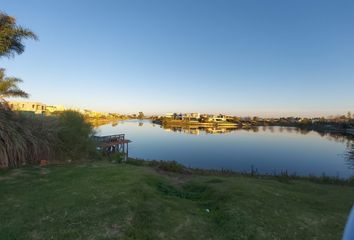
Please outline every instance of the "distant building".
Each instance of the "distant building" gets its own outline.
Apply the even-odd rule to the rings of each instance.
[[[73,108],[67,108],[63,106],[59,105],[47,105],[37,102],[9,102],[10,109],[14,111],[21,111],[33,114],[55,114],[56,112],[60,112],[69,111],[67,110],[75,111],[80,113],[86,117],[93,118],[119,117],[119,114],[98,112],[94,111],[85,109]]]
[[[219,114],[220,115],[213,115],[205,114],[201,116],[202,123],[203,122],[223,122],[227,120],[227,116]]]
[[[187,114],[183,114],[183,119],[194,120],[199,120],[200,118],[200,113],[185,113]]]
[[[79,112],[85,116],[88,117],[93,118],[97,118],[102,117],[108,115],[106,114],[90,110],[85,109],[83,110],[78,110],[78,112]]]
[[[32,112],[36,114],[44,114],[46,110],[46,105],[38,102],[9,102],[9,104],[10,108],[14,111],[21,111]]]
[[[46,111],[50,113],[58,112],[62,112],[66,110],[67,109],[63,106],[57,105],[59,106],[46,106]]]
[[[169,119],[180,120],[200,121],[201,122],[224,122],[228,120],[232,120],[235,118],[231,116],[221,115],[223,114],[215,115],[208,114],[192,113],[183,113],[185,114],[179,113],[167,113],[164,117]]]
[[[168,113],[163,117],[172,119],[177,120],[183,120],[184,116],[185,115],[181,113],[177,114],[179,113]]]
[[[216,115],[212,116],[211,120],[214,122],[226,121],[226,116],[221,114],[216,116],[214,116]]]

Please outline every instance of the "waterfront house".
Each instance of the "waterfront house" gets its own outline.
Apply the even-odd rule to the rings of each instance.
[[[28,112],[32,112],[36,114],[44,114],[46,110],[46,105],[38,102],[9,102],[10,109],[14,111],[21,111]]]
[[[204,122],[223,122],[227,120],[227,116],[221,114],[217,115],[211,115],[203,114],[201,117],[201,121]]]
[[[198,121],[200,118],[200,113],[187,113],[183,114],[183,119],[188,120],[194,120]]]
[[[46,109],[47,113],[51,114],[57,112],[62,112],[66,110],[66,108],[65,107],[60,105],[56,106],[52,105],[53,106],[46,106]]]
[[[183,120],[184,118],[184,114],[181,113],[177,114],[179,113],[167,113],[165,116],[165,118],[176,120]]]
[[[210,119],[214,122],[221,122],[226,121],[226,117],[227,116],[220,114],[216,116],[215,115]]]

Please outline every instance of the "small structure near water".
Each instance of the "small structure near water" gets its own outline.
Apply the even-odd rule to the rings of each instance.
[[[127,139],[125,139],[125,134],[116,134],[118,135],[100,136],[92,136],[92,138],[97,144],[99,149],[100,149],[108,153],[113,153],[115,152],[122,153],[124,157],[124,160],[127,160],[129,152],[129,144],[131,141]]]

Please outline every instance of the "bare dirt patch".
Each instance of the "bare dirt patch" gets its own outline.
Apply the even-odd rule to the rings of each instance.
[[[162,175],[168,177],[171,182],[170,183],[174,185],[182,185],[189,181],[189,180],[193,178],[194,177],[190,174],[176,173],[166,171],[156,168],[154,168],[154,170],[157,174]]]

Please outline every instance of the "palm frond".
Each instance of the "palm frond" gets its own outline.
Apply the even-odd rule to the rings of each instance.
[[[29,96],[29,94],[19,89],[14,89],[6,91],[6,93],[2,94],[0,92],[0,98],[15,97],[28,98]]]
[[[5,77],[5,71],[4,69],[0,69],[0,99],[3,99],[9,97],[20,97],[27,98],[29,97],[28,93],[27,93],[19,88],[17,84],[23,82],[21,79],[13,77]]]
[[[12,57],[16,54],[20,54],[24,52],[25,47],[21,40],[25,39],[29,39],[38,40],[38,38],[36,34],[30,30],[21,26],[16,25],[16,19],[4,13],[0,12],[0,56]]]

